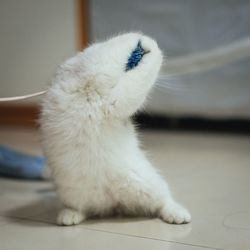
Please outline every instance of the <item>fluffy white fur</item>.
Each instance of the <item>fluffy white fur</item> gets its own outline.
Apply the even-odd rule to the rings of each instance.
[[[67,225],[77,224],[91,216],[104,216],[119,213],[127,215],[146,215],[159,217],[166,222],[179,224],[189,222],[191,218],[189,212],[174,201],[171,195],[167,184],[163,178],[152,166],[139,146],[137,135],[130,118],[142,105],[148,93],[155,81],[162,62],[162,54],[155,41],[148,37],[138,33],[128,33],[113,38],[101,43],[94,44],[67,61],[60,66],[53,82],[44,99],[41,120],[41,125],[44,150],[47,157],[60,198],[65,207],[59,214],[57,219],[58,224]],[[136,46],[140,39],[142,47],[151,52],[144,56],[138,66],[129,71],[125,72],[125,66],[129,56]]]

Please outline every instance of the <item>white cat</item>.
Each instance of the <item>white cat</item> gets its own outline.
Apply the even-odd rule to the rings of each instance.
[[[47,157],[60,198],[65,207],[59,214],[57,220],[58,224],[65,225],[77,224],[91,216],[106,216],[117,212],[127,215],[141,215],[156,216],[169,223],[188,223],[191,219],[189,212],[174,201],[164,179],[152,166],[140,148],[136,132],[130,118],[142,105],[148,93],[155,81],[162,62],[162,54],[156,42],[150,38],[139,33],[128,33],[113,38],[101,43],[94,44],[67,61],[60,66],[53,82],[44,99],[41,118],[41,124],[44,152]]]

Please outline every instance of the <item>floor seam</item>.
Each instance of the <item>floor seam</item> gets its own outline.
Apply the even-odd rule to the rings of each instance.
[[[103,232],[105,233],[118,235],[123,236],[131,237],[136,238],[145,239],[170,243],[178,244],[187,246],[198,247],[202,247],[207,249],[216,250],[228,250],[224,248],[219,248],[202,245],[199,245],[181,242],[170,240],[159,239],[150,237],[146,237],[142,236],[128,234],[109,231],[99,229],[91,228],[88,227],[83,225],[84,224],[81,224],[77,226],[79,226],[83,228],[84,229],[91,231]],[[48,221],[44,221],[30,218],[22,218],[15,216],[6,216],[4,217],[11,218],[22,220],[26,220],[34,222],[42,223],[51,225],[56,226],[57,226],[56,224]],[[3,226],[11,224],[11,222],[3,225],[1,226]]]
[[[94,229],[87,227],[83,226],[85,225],[79,225],[82,227],[88,230],[95,231],[110,233],[111,234],[122,235],[130,237],[140,238],[144,239],[148,239],[157,241],[166,242],[178,244],[197,247],[202,247],[207,249],[218,250],[228,250],[224,248],[217,248],[208,246],[200,245],[191,244],[189,243],[179,242],[171,240],[157,239],[158,238],[146,237],[142,236],[134,235],[123,233],[114,232],[103,230],[98,229]]]

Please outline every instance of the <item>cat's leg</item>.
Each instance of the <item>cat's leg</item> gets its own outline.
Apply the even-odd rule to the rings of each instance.
[[[59,187],[57,184],[57,191],[61,201],[64,205],[64,209],[63,207],[59,212],[57,216],[57,224],[60,225],[64,225],[68,226],[72,225],[76,225],[80,223],[84,220],[86,219],[86,213],[83,211],[86,211],[84,204],[86,204],[83,191],[79,188],[74,187],[73,184],[70,186],[64,186],[60,185]]]
[[[186,209],[176,202],[174,201],[166,183],[160,176],[155,175],[152,179],[156,179],[152,183],[151,180],[139,180],[141,181],[130,179],[129,184],[126,191],[119,197],[123,197],[120,203],[124,205],[125,210],[125,214],[129,214],[129,210],[132,214],[140,214],[149,215],[161,218],[164,221],[171,224],[183,224],[191,222],[191,216],[187,209]]]
[[[161,219],[166,222],[170,224],[185,224],[190,222],[191,220],[191,216],[188,210],[186,209],[169,197],[162,197],[162,201],[160,203],[158,195],[154,196],[152,193],[147,195],[148,196],[147,200],[141,201],[139,196],[136,201],[135,199],[134,202],[135,207],[139,206],[145,214],[146,215],[150,214]]]
[[[159,178],[159,181],[157,186],[152,185],[151,194],[152,203],[148,205],[151,206],[157,205],[155,207],[155,215],[160,218],[164,221],[171,224],[182,224],[189,223],[191,220],[191,216],[188,210],[174,200],[171,193],[170,192],[166,182]],[[158,187],[162,184],[162,188]]]
[[[67,226],[72,225],[76,225],[82,222],[85,218],[84,214],[83,213],[73,209],[67,208],[63,208],[59,213],[57,217],[57,224],[60,225],[65,225]]]
[[[157,217],[158,216],[164,221],[171,224],[182,224],[189,223],[191,220],[191,216],[188,210],[186,209],[176,202],[172,200],[167,199],[167,200],[163,202],[161,207],[157,213]]]

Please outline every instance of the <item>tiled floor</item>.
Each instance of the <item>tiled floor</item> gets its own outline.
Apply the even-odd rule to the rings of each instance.
[[[89,220],[78,226],[70,227],[58,227],[55,223],[56,214],[61,205],[57,199],[52,184],[44,181],[23,181],[0,178],[0,250],[59,249],[84,249],[88,250],[95,249],[115,249],[119,250],[132,249],[174,249],[183,250],[221,249],[250,250],[250,137],[245,135],[238,135],[190,133],[156,132],[151,131],[143,134],[145,148],[149,151],[155,163],[166,177],[177,199],[183,203],[192,212],[193,220],[191,224],[183,225],[169,225],[157,219],[140,218]],[[37,154],[41,153],[38,133],[33,130],[0,128],[0,143],[9,145],[26,152]]]

